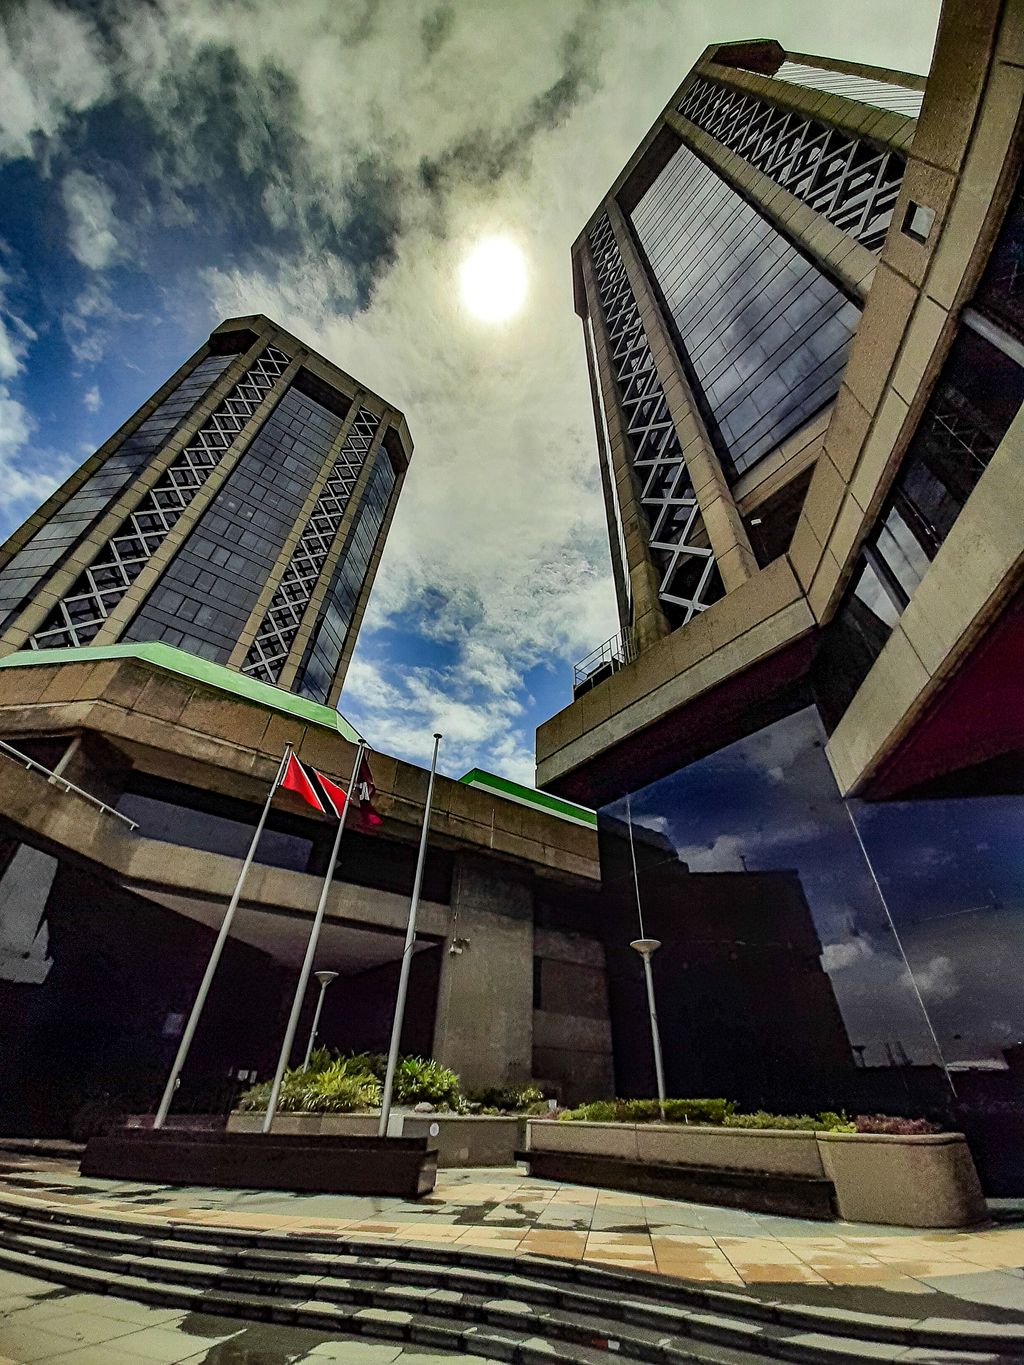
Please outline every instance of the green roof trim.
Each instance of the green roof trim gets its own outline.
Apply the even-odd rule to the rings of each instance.
[[[289,691],[255,679],[222,665],[159,642],[131,642],[102,646],[86,646],[20,651],[0,658],[0,668],[71,663],[89,663],[120,659],[134,659],[189,679],[216,690],[336,732],[350,742],[357,743],[360,735],[339,712]]]
[[[594,811],[550,794],[501,777],[475,767],[462,776],[458,781],[472,787],[489,791],[508,800],[542,810],[551,815],[588,828],[597,829],[597,817]]]

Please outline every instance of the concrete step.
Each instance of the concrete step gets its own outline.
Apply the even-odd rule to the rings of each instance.
[[[413,1326],[474,1335],[458,1348],[490,1355],[477,1334],[498,1333],[507,1352],[509,1337],[519,1346],[535,1337],[557,1351],[556,1358],[587,1360],[591,1351],[614,1350],[628,1359],[657,1361],[755,1359],[832,1362],[940,1358],[939,1353],[965,1362],[1024,1359],[1024,1329],[974,1323],[924,1327],[911,1321],[776,1303],[643,1274],[629,1275],[568,1262],[329,1237],[117,1220],[0,1199],[0,1263],[67,1283],[83,1275],[129,1297],[178,1295],[175,1302],[202,1303],[211,1311],[307,1323],[317,1313],[368,1315],[384,1334],[428,1342],[411,1334]]]

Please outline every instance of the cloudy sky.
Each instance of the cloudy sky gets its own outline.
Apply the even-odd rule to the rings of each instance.
[[[938,0],[863,0],[841,8],[803,0],[296,0],[3,0],[0,24],[0,537],[8,532],[151,393],[225,315],[264,311],[406,411],[417,447],[342,705],[378,748],[423,761],[435,727],[446,733],[441,766],[455,776],[474,764],[531,781],[535,725],[569,701],[572,663],[616,630],[580,329],[572,308],[568,253],[572,240],[679,80],[708,41],[772,34],[787,47],[927,72],[938,14]],[[497,234],[518,243],[528,268],[525,306],[499,326],[472,318],[459,299],[458,268],[479,240]]]

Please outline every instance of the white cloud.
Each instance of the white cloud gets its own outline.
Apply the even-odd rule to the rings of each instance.
[[[83,404],[89,412],[94,413],[98,411],[102,405],[102,401],[98,385],[93,385],[83,393]]]
[[[16,395],[14,384],[23,370],[26,353],[37,334],[11,308],[6,298],[12,277],[0,266],[0,510],[37,503],[46,497],[69,471],[62,460],[54,467],[37,459],[26,461],[26,450],[34,430],[34,423],[29,411]]]
[[[102,270],[115,262],[123,254],[115,230],[117,222],[113,195],[109,187],[96,177],[81,170],[73,170],[65,176],[62,185],[62,193],[69,226],[69,247],[73,256],[90,270]]]
[[[417,445],[343,701],[380,747],[424,759],[433,727],[445,730],[446,771],[479,762],[528,780],[533,769],[523,673],[542,662],[555,667],[569,702],[572,662],[617,630],[582,342],[570,292],[569,246],[679,80],[707,42],[766,30],[790,45],[891,62],[896,34],[907,61],[922,65],[905,31],[880,3],[847,19],[809,0],[766,0],[752,23],[750,5],[714,9],[691,0],[562,0],[489,0],[430,8],[393,0],[357,7],[316,0],[283,7],[268,0],[173,0],[109,7],[103,31],[47,0],[29,0],[0,53],[0,77],[10,109],[0,116],[0,155],[27,155],[39,133],[56,142],[68,121],[115,90],[134,96],[154,126],[151,173],[164,198],[140,211],[148,224],[192,221],[191,191],[202,183],[231,219],[236,249],[195,260],[208,318],[196,317],[196,291],[157,281],[190,330],[229,314],[265,311],[406,412]],[[500,327],[471,321],[457,305],[457,266],[478,239],[497,232],[515,238],[529,262],[529,293],[523,313]],[[118,224],[110,187],[74,165],[63,178],[72,252],[89,270],[103,271],[139,240],[139,223]],[[96,275],[61,316],[76,361],[97,364],[127,314]],[[396,674],[387,664],[388,625],[419,631],[449,662]],[[259,203],[231,202],[238,179],[259,181]],[[233,158],[220,183],[211,181],[224,148]],[[789,756],[773,752],[768,770],[780,777]],[[280,237],[261,251],[268,223]]]
[[[914,984],[930,1006],[950,999],[959,992],[959,987],[954,966],[950,958],[944,955],[935,955],[925,963],[903,973],[901,983],[906,989],[913,990]]]
[[[0,160],[33,155],[37,139],[55,137],[69,116],[93,106],[109,92],[112,74],[104,61],[96,29],[85,17],[43,0],[31,0],[20,8],[5,6],[0,42]]]
[[[141,315],[129,312],[115,302],[102,276],[93,276],[61,315],[61,325],[74,359],[81,365],[95,365],[104,358],[113,340],[115,327],[119,324],[138,320]]]

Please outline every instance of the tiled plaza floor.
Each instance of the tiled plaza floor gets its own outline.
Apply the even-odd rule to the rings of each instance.
[[[150,1306],[104,1295],[81,1293],[0,1269],[0,1365],[52,1362],[56,1365],[172,1365],[177,1362],[201,1365],[291,1365],[295,1362],[323,1365],[333,1362],[345,1365],[447,1365],[456,1358],[464,1365],[489,1365],[480,1357],[462,1353],[456,1356],[395,1344],[337,1337],[320,1331],[262,1323],[250,1324],[235,1319]]]
[[[391,1242],[438,1244],[584,1261],[765,1294],[924,1318],[930,1314],[1024,1321],[1024,1224],[933,1232],[837,1222],[827,1223],[771,1216],[537,1180],[515,1169],[441,1170],[434,1193],[423,1200],[180,1188],[82,1178],[70,1162],[4,1157],[0,1166],[0,1195],[85,1213],[116,1214],[128,1224],[138,1219],[321,1234],[339,1233]]]

